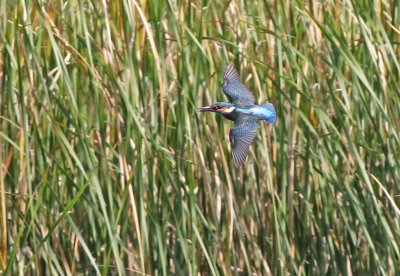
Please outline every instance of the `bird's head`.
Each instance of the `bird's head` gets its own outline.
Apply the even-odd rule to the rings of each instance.
[[[236,107],[231,103],[221,102],[217,102],[209,106],[207,106],[199,108],[198,111],[203,112],[213,112],[221,114],[226,118],[230,120],[234,120],[235,118],[235,113]]]

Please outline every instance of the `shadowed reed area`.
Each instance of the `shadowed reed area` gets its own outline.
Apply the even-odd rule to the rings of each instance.
[[[400,124],[399,83],[400,2],[396,1],[227,1],[23,1],[1,1],[0,8],[0,162],[1,242],[0,263],[3,274],[72,275],[80,274],[205,275],[284,275],[397,274],[400,266],[399,237]],[[262,123],[245,165],[237,170],[231,160],[228,135],[232,123],[214,114],[197,114],[197,108],[214,102],[227,100],[221,89],[223,71],[229,63],[238,69],[242,81],[255,94],[256,104],[273,103],[277,113],[277,124],[273,126]]]

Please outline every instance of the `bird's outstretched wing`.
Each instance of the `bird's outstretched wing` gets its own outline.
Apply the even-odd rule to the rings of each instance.
[[[231,65],[228,65],[225,71],[224,76],[222,87],[223,91],[230,99],[232,103],[239,107],[245,106],[254,105],[255,101],[254,95],[252,93],[240,80],[239,75],[235,68]]]
[[[245,161],[249,152],[249,148],[254,139],[256,135],[258,126],[257,119],[244,114],[240,114],[237,118],[234,125],[231,129],[229,134],[231,145],[232,156],[235,166],[238,167],[242,165]]]

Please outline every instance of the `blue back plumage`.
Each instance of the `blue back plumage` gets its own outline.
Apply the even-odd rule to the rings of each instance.
[[[237,108],[236,111],[243,114],[247,114],[254,117],[254,116],[260,120],[264,120],[271,124],[275,124],[276,120],[276,114],[274,106],[270,103],[260,106],[255,105],[249,108]]]
[[[271,124],[275,124],[276,120],[276,112],[274,106],[270,103],[266,103],[268,104],[263,105],[265,111],[264,114],[266,115],[265,118],[266,121]]]

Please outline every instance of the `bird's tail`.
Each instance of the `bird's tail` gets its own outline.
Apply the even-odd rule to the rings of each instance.
[[[274,106],[270,103],[265,103],[267,104],[263,105],[270,113],[268,117],[266,119],[267,122],[271,124],[275,124],[276,120],[276,112]]]

